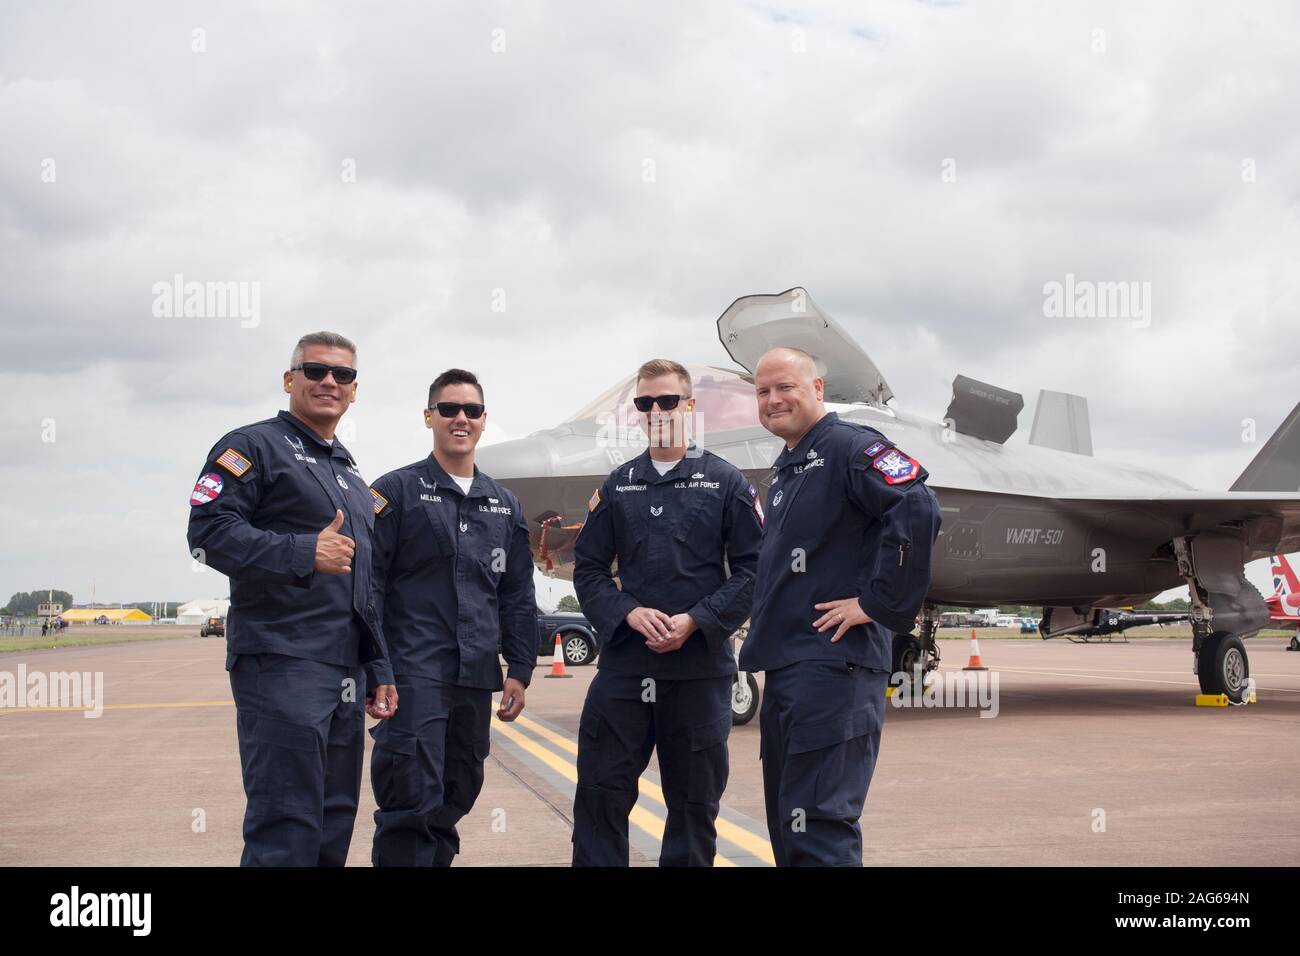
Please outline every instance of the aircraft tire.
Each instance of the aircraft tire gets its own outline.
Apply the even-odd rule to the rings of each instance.
[[[744,672],[745,683],[742,688],[739,680],[740,674],[736,675],[733,680],[731,703],[732,719],[732,725],[737,726],[746,724],[752,720],[759,708],[759,691],[757,681],[753,674]]]
[[[1242,703],[1249,675],[1248,657],[1242,639],[1234,634],[1223,632],[1211,635],[1202,644],[1197,663],[1198,680],[1203,694],[1226,694],[1232,703]]]
[[[898,678],[891,676],[891,684],[897,685],[903,679],[910,679],[911,674],[922,664],[922,647],[919,638],[909,633],[894,633],[892,643],[892,675],[906,674],[908,678]]]

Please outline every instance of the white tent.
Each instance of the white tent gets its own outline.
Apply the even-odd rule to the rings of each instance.
[[[198,599],[183,604],[177,609],[176,623],[182,625],[202,625],[211,616],[225,617],[228,613],[230,603],[228,599]]]

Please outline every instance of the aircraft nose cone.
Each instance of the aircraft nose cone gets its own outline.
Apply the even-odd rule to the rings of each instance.
[[[475,457],[477,466],[486,473],[499,480],[507,480],[513,478],[539,478],[550,477],[555,474],[555,464],[553,450],[550,442],[538,437],[527,437],[478,448]]]

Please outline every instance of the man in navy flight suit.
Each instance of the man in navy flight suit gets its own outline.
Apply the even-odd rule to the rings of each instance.
[[[720,457],[688,445],[683,413],[693,409],[689,371],[677,362],[654,360],[638,369],[636,404],[649,440],[648,451],[613,471],[589,501],[589,513],[575,544],[574,584],[583,612],[605,638],[581,716],[574,816],[573,865],[628,866],[629,860],[628,818],[638,796],[638,779],[656,748],[667,812],[660,866],[712,866],[715,854],[715,823],[728,774],[727,741],[731,724],[730,693],[736,667],[729,638],[748,616],[761,527],[756,491],[736,468]],[[610,571],[616,560],[621,591]]]
[[[860,866],[862,861],[860,818],[878,753],[892,653],[892,632],[910,632],[930,584],[932,548],[941,524],[937,499],[924,482],[928,472],[880,433],[826,411],[815,361],[801,349],[776,348],[762,356],[755,373],[759,418],[765,428],[785,441],[769,491],[750,630],[739,657],[742,669],[767,672],[759,724],[768,832],[778,866],[817,865]]]
[[[227,663],[236,707],[238,743],[247,802],[241,865],[345,865],[358,804],[364,749],[362,697],[371,716],[385,720],[397,710],[397,696],[373,599],[370,562],[373,498],[352,457],[334,436],[337,424],[356,397],[356,347],[340,334],[320,331],[300,338],[282,382],[290,398],[289,412],[229,432],[213,448],[191,494],[188,540],[193,557],[230,577],[231,603],[227,623]]]
[[[524,710],[525,692],[537,660],[536,611],[528,527],[517,497],[474,466],[474,451],[487,422],[482,389],[473,373],[451,368],[431,384],[423,418],[433,433],[433,454],[378,478],[372,489],[375,499],[374,574],[383,624],[402,705],[397,717],[374,728],[371,780],[378,806],[372,856],[374,866],[449,866],[460,846],[456,824],[470,811],[482,787],[489,748],[492,693],[503,691],[498,717],[511,722]],[[498,659],[498,641],[509,668],[504,684]]]

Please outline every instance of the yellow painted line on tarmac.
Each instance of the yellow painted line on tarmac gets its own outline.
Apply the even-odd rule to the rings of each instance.
[[[576,785],[577,779],[576,766],[545,747],[535,742],[516,728],[510,727],[507,723],[494,719],[493,728],[515,744],[531,754],[571,782]],[[664,819],[639,806],[634,806],[629,817],[631,823],[661,843],[665,824]]]
[[[101,710],[129,710],[208,707],[233,707],[234,701],[193,701],[185,702],[132,703],[103,705]],[[22,713],[67,712],[86,712],[98,709],[93,707],[49,706],[51,707],[18,707],[12,708],[0,707],[0,715]]]
[[[775,862],[769,841],[719,816],[714,823],[718,836],[774,866]],[[578,750],[576,743],[568,738],[556,733],[520,714],[515,722],[526,727],[536,735],[543,738],[576,758]],[[666,809],[666,800],[661,788],[650,780],[643,778],[639,780],[640,792]]]

